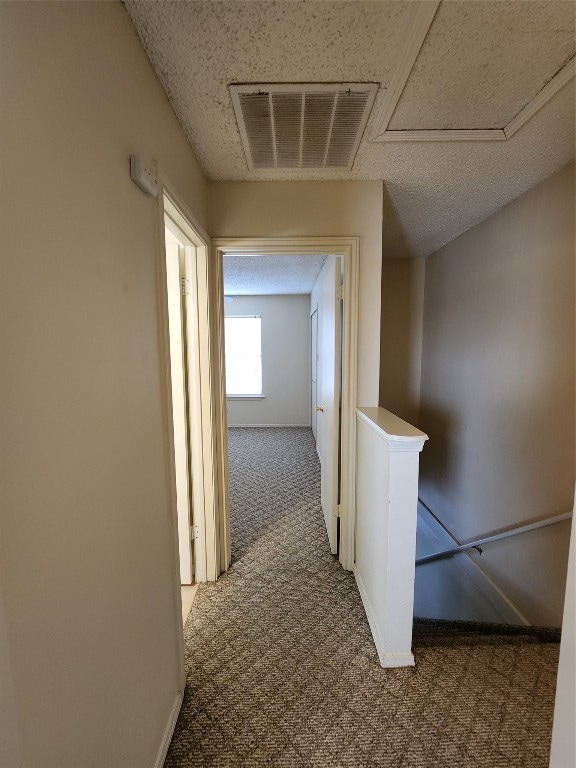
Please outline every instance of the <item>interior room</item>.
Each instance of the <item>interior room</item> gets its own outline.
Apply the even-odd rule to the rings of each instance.
[[[260,318],[261,329],[258,353],[261,357],[261,378],[253,384],[252,391],[234,392],[234,381],[230,381],[231,371],[227,368],[227,388],[228,426],[286,426],[311,427],[311,294],[319,274],[326,259],[326,255],[308,256],[296,254],[287,256],[261,255],[227,255],[224,260],[224,318]],[[233,340],[226,337],[226,354],[229,358],[235,351]],[[241,381],[235,389],[242,389]]]
[[[575,761],[574,483],[575,479],[575,7],[572,0],[327,0],[55,1],[0,0],[1,173],[0,279],[0,767],[5,768],[188,768],[195,766],[340,766],[573,768]],[[237,279],[249,279],[248,257],[314,261],[314,281],[289,291],[286,273],[269,293],[226,285],[224,275],[235,262]],[[235,367],[251,372],[246,392],[227,392],[227,318],[254,319],[251,344]],[[314,319],[314,286],[322,274],[322,292],[333,289],[331,308]],[[233,522],[237,512],[265,524],[243,535]],[[181,349],[170,346],[171,311],[178,308]],[[313,371],[313,349],[330,375]],[[266,352],[270,324],[282,331]],[[239,482],[237,468],[248,456],[251,466]],[[295,438],[270,444],[277,429]],[[179,439],[187,476],[177,467]]]

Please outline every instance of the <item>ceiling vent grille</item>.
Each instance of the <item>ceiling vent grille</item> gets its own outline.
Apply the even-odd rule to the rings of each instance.
[[[377,84],[338,83],[298,85],[286,84],[230,85],[230,91],[248,165],[251,170],[283,168],[325,169],[351,169],[363,133],[377,92]]]

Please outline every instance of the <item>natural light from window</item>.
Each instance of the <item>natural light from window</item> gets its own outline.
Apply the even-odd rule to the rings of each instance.
[[[224,317],[225,335],[225,350],[226,392],[227,396],[262,396],[262,367],[261,344],[261,318],[257,316]]]

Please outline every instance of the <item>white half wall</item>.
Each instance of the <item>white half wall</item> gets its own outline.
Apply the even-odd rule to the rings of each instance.
[[[419,455],[427,436],[414,427],[382,408],[357,408],[356,501],[356,545],[354,573],[382,667],[413,666],[412,642]]]
[[[263,399],[228,399],[228,426],[269,425],[282,425],[305,426],[310,425],[310,295],[261,295],[257,296],[234,296],[232,302],[224,302],[225,316],[260,315],[261,323]]]

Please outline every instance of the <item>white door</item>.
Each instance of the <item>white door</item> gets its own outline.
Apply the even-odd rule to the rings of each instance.
[[[186,374],[187,370],[185,335],[185,311],[182,299],[182,279],[185,274],[185,248],[176,239],[170,231],[166,229],[166,267],[170,352],[170,361],[172,392],[172,409],[175,458],[176,492],[180,565],[180,578],[182,584],[192,584],[193,574],[192,547],[191,539],[190,468],[190,458],[188,434],[188,414],[186,390],[187,386]]]
[[[338,548],[339,461],[341,350],[340,342],[341,314],[340,287],[341,283],[340,258],[329,257],[322,270],[317,281],[318,295],[318,377],[317,418],[318,448],[321,465],[321,501],[331,552],[336,555]]]
[[[317,414],[316,407],[318,403],[317,396],[317,382],[318,360],[317,338],[318,330],[318,310],[317,307],[311,315],[311,424],[314,437],[317,441]]]

